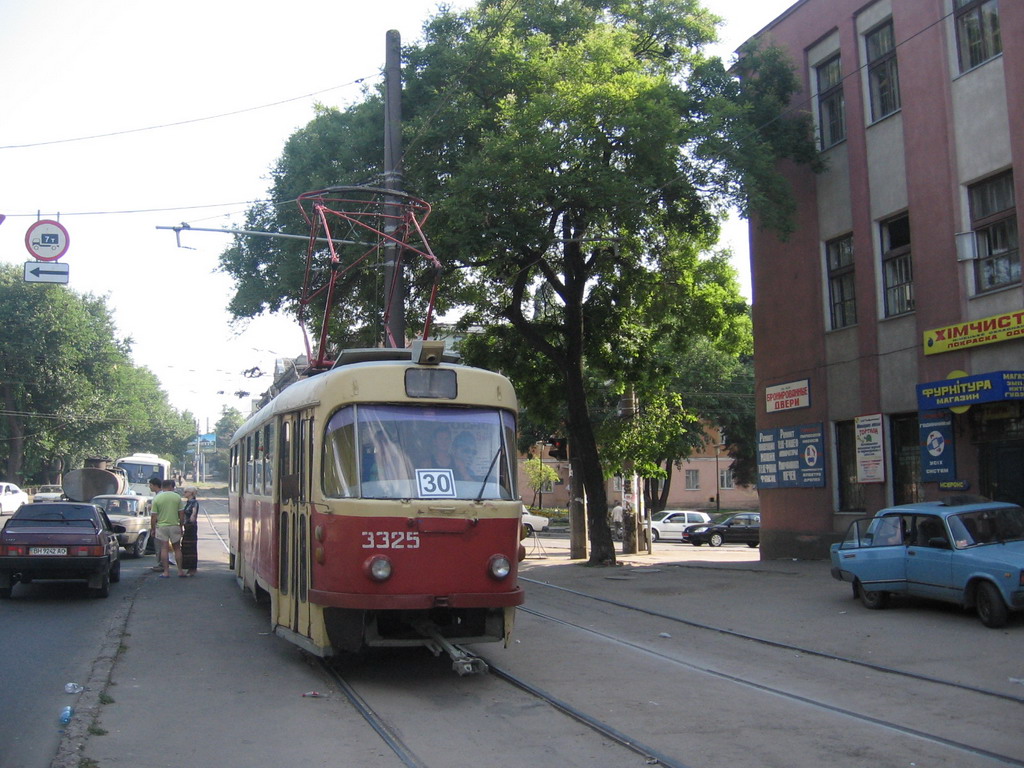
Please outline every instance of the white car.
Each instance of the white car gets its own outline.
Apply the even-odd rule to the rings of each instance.
[[[651,526],[653,530],[653,541],[657,542],[663,538],[675,539],[681,542],[683,530],[689,525],[711,523],[711,516],[705,512],[690,510],[665,510],[652,515]]]
[[[531,514],[523,504],[522,509],[522,524],[527,530],[528,534],[547,530],[550,522],[548,518],[540,515]]]
[[[33,503],[40,502],[62,501],[64,498],[63,488],[59,485],[43,485],[38,487],[32,498]]]
[[[11,514],[17,510],[22,504],[28,503],[28,494],[18,486],[12,483],[0,482],[0,514]]]

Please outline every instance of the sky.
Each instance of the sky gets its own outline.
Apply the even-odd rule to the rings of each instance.
[[[0,0],[0,216],[0,262],[19,266],[34,261],[25,244],[27,230],[39,219],[58,220],[68,233],[68,249],[59,262],[67,266],[69,290],[107,297],[120,338],[131,338],[134,362],[156,374],[173,407],[193,413],[205,433],[228,405],[248,415],[252,400],[270,386],[275,359],[304,353],[303,337],[295,320],[270,316],[233,324],[226,308],[233,282],[217,269],[219,254],[232,242],[229,234],[197,232],[176,233],[158,228],[188,223],[195,228],[241,227],[248,203],[266,197],[270,172],[289,136],[312,118],[314,103],[343,108],[361,99],[362,88],[377,82],[383,69],[386,31],[397,28],[405,45],[418,41],[423,23],[437,9],[437,0],[382,0],[373,4],[343,0],[306,0],[299,5],[271,0],[181,0],[172,4],[130,0]],[[787,9],[795,0],[705,0],[704,5],[725,20],[715,52],[728,60],[736,47]],[[727,225],[722,245],[732,248],[744,295],[751,298],[745,222]],[[466,0],[451,0],[452,8],[468,8]]]

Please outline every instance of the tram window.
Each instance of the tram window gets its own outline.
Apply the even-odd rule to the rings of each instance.
[[[258,494],[262,494],[263,490],[263,448],[260,431],[256,431],[253,436],[253,449],[252,462],[254,470],[253,473],[253,491]]]
[[[280,464],[280,472],[282,477],[291,474],[290,468],[291,452],[291,448],[290,444],[291,438],[291,423],[286,420],[282,422],[280,433],[279,458]]]
[[[274,450],[275,445],[273,424],[267,424],[264,429],[264,437],[263,442],[264,454],[263,458],[264,472],[264,480],[263,492],[268,495],[272,493],[273,482]]]
[[[332,416],[327,425],[323,447],[322,465],[323,469],[322,485],[325,495],[332,497],[351,497],[357,494],[358,462],[355,446],[354,408],[348,407],[340,410]]]
[[[457,395],[457,382],[456,371],[452,369],[434,368],[411,368],[405,370],[405,385],[406,395],[411,398],[432,398],[455,399]]]
[[[247,436],[245,444],[246,449],[245,462],[245,466],[246,478],[245,482],[246,490],[249,494],[253,492],[253,448],[253,440],[252,436]]]

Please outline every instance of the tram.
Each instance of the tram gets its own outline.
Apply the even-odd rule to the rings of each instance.
[[[501,374],[460,364],[441,342],[421,340],[408,347],[344,350],[330,369],[288,386],[237,430],[230,444],[229,513],[229,561],[242,588],[269,599],[273,631],[319,657],[386,646],[426,646],[436,654],[448,652],[458,673],[481,671],[482,661],[462,652],[458,644],[509,640],[516,608],[524,599],[516,578],[523,553],[516,473],[516,395],[510,382]]]

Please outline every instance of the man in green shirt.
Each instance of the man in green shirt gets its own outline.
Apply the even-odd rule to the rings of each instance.
[[[171,479],[165,479],[161,485],[162,491],[154,497],[151,503],[151,534],[159,545],[158,557],[162,572],[160,578],[169,578],[169,551],[173,547],[179,578],[187,575],[181,568],[181,557],[180,544],[182,536],[183,520],[182,514],[183,500],[174,490],[175,482]]]

